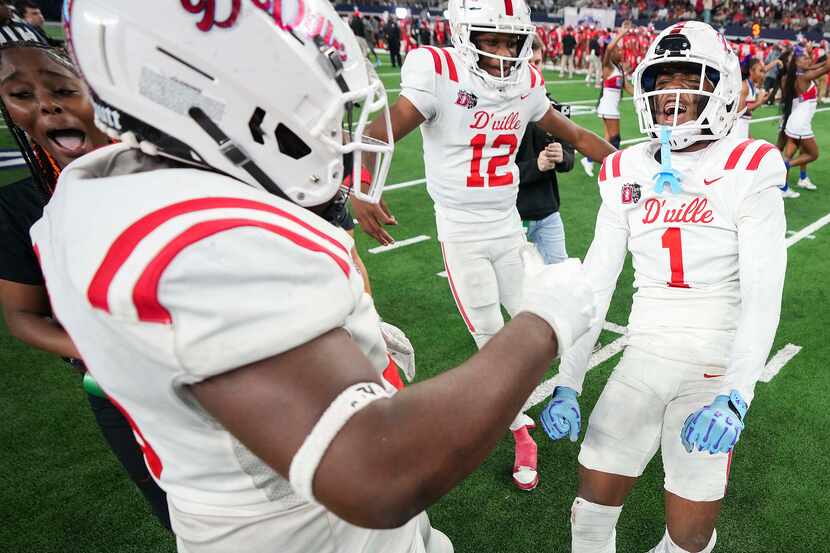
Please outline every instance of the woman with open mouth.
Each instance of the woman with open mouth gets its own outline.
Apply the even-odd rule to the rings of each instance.
[[[95,125],[93,109],[87,89],[64,52],[50,47],[32,28],[22,22],[5,20],[3,24],[5,41],[0,48],[0,106],[5,124],[16,141],[31,171],[32,176],[0,188],[0,306],[10,334],[31,346],[63,357],[83,372],[85,368],[71,338],[53,317],[43,276],[29,236],[30,227],[38,220],[55,187],[61,171],[74,160],[111,142]],[[111,449],[149,503],[154,513],[165,527],[170,528],[166,497],[149,475],[139,446],[126,419],[92,381],[85,379],[84,384],[95,419]],[[10,16],[0,12],[0,23]]]

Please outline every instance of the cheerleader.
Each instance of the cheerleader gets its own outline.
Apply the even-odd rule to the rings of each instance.
[[[617,46],[620,41],[630,30],[630,21],[625,21],[618,33],[607,47],[603,56],[603,86],[597,109],[597,115],[602,119],[604,127],[604,138],[616,148],[620,148],[620,114],[619,107],[623,88],[633,95],[633,89],[626,79],[622,66],[622,54]],[[585,156],[581,161],[584,170],[589,177],[593,177],[593,160]]]
[[[784,79],[782,107],[784,132],[786,139],[783,156],[788,169],[792,166],[800,166],[798,186],[807,190],[816,190],[816,186],[810,180],[807,174],[807,165],[818,158],[819,152],[812,128],[812,119],[816,109],[818,93],[818,87],[814,81],[830,72],[830,58],[825,57],[820,63],[813,65],[810,55],[804,48],[797,46],[794,50]],[[793,197],[785,182],[782,190],[786,197]]]
[[[761,60],[757,58],[752,58],[749,62],[742,85],[742,89],[739,106],[739,112],[741,115],[735,123],[731,132],[733,135],[744,138],[750,138],[750,124],[754,110],[765,103],[768,93],[765,89],[761,88],[762,81],[769,68],[765,66]],[[776,59],[769,67],[780,62]]]

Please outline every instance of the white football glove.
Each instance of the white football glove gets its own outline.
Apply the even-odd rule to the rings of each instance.
[[[558,343],[558,352],[560,356],[597,322],[595,300],[593,292],[582,269],[581,261],[575,257],[558,264],[545,265],[541,256],[533,244],[528,244],[522,248],[521,256],[524,267],[523,294],[520,310],[530,312],[544,319],[555,331]]]
[[[408,382],[412,382],[416,373],[414,348],[411,343],[402,330],[391,324],[381,321],[380,326],[383,338],[386,344],[388,352],[394,362],[403,372]]]

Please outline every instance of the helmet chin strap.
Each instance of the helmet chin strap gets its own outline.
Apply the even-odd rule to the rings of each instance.
[[[254,161],[218,127],[202,109],[194,106],[187,112],[190,116],[217,144],[222,154],[234,165],[240,167],[253,177],[266,191],[294,203]]]

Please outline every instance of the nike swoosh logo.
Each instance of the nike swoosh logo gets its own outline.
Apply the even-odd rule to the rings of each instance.
[[[529,94],[524,95],[520,96],[520,99],[523,100],[527,98],[528,96],[529,98]]]
[[[722,179],[724,177],[722,176],[715,179],[704,179],[704,183],[707,187],[708,186]]]
[[[722,374],[712,374],[704,373],[703,377],[707,379],[714,378],[725,376]]]

